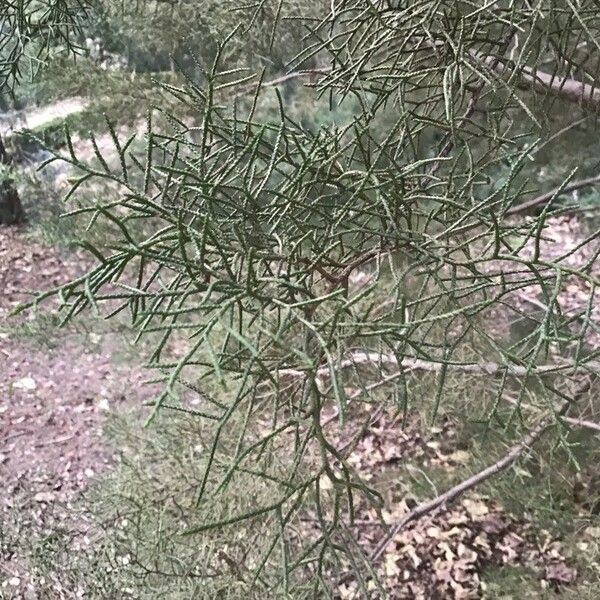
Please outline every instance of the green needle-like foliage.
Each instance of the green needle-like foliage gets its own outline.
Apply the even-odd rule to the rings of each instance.
[[[335,0],[326,18],[297,14],[304,42],[279,82],[265,81],[264,74],[227,64],[228,48],[253,25],[251,15],[266,5],[276,17],[281,3],[263,1],[239,12],[240,26],[218,45],[212,65],[198,59],[195,71],[181,86],[164,86],[179,110],[155,108],[148,117],[143,150],[138,135],[126,139],[107,122],[114,149],[97,153],[94,165],[81,159],[69,141],[67,159],[79,177],[68,197],[72,203],[88,185],[104,183],[111,192],[78,205],[72,213],[89,216],[91,229],[103,223],[115,233],[109,247],[86,245],[98,263],[85,276],[59,289],[66,320],[93,306],[114,315],[127,309],[140,336],[157,341],[149,362],[164,383],[149,420],[170,407],[211,423],[212,435],[204,474],[195,491],[196,507],[214,506],[213,518],[191,526],[187,533],[205,537],[226,528],[261,524],[273,540],[244,564],[256,586],[286,592],[298,582],[311,582],[317,594],[333,593],[337,574],[347,569],[369,577],[369,557],[352,536],[355,507],[369,505],[379,516],[386,503],[379,490],[349,462],[357,440],[330,435],[332,410],[341,423],[361,404],[396,403],[399,411],[426,406],[434,416],[450,381],[467,376],[480,378],[486,391],[473,401],[477,413],[492,421],[507,389],[520,405],[533,385],[544,400],[542,411],[552,419],[569,392],[569,377],[598,372],[597,353],[585,344],[587,332],[597,329],[592,316],[599,276],[593,268],[599,251],[595,233],[581,244],[591,249],[585,266],[572,266],[573,249],[551,259],[543,252],[546,220],[565,208],[550,200],[525,218],[514,210],[535,191],[522,174],[542,138],[542,112],[562,101],[593,113],[597,104],[600,14],[595,2],[503,0],[498,2]],[[527,338],[516,343],[504,339],[495,327],[499,313],[515,314],[514,294],[527,287],[545,305]],[[272,499],[243,512],[229,513],[217,500],[251,469],[256,485]],[[311,127],[285,104],[289,86],[303,86],[316,111],[334,114]],[[591,298],[585,314],[563,315],[557,299],[565,282],[582,281]],[[415,396],[414,378],[434,377],[434,391],[428,398]],[[192,411],[182,400],[185,390],[198,394],[202,403]],[[301,516],[314,517],[312,534],[302,534]],[[185,347],[175,360],[167,350],[174,339]],[[223,393],[205,393],[206,381],[220,383]]]
[[[0,4],[0,95],[24,76],[32,76],[44,65],[50,56],[56,53],[76,53],[79,49],[81,26],[82,21],[86,16],[91,4],[86,0],[3,0]]]

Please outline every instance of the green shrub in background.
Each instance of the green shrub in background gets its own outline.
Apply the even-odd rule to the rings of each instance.
[[[247,66],[249,59],[255,67],[264,66],[270,73],[283,70],[288,59],[301,49],[303,37],[307,31],[296,19],[317,19],[325,13],[325,4],[311,0],[295,0],[288,2],[260,2],[246,7],[210,0],[182,0],[177,2],[151,1],[124,3],[119,1],[109,0],[95,4],[95,25],[87,31],[99,44],[103,52],[114,53],[125,58],[131,70],[138,72],[172,71],[177,68],[196,69],[196,56],[208,62],[213,60],[223,34],[239,27],[244,28],[244,35],[239,35],[228,45],[224,59],[230,66],[237,65]]]

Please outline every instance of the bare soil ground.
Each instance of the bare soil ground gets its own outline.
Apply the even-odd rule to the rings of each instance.
[[[56,508],[68,506],[111,462],[111,453],[102,438],[102,428],[109,411],[125,406],[140,406],[152,393],[142,385],[144,377],[141,369],[129,364],[120,364],[113,359],[122,344],[115,335],[57,330],[53,322],[32,314],[9,317],[9,313],[21,302],[29,298],[28,291],[54,287],[80,274],[86,264],[82,255],[43,245],[31,238],[24,229],[0,227],[0,479],[3,491],[0,501],[0,581],[15,593],[31,588],[26,559],[4,544],[8,529],[15,524],[16,515],[27,516],[33,531],[44,527],[47,513],[56,518]]]

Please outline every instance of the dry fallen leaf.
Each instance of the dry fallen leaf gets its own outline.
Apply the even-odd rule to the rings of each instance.
[[[37,502],[42,503],[42,502],[49,503],[54,501],[55,497],[55,495],[51,492],[39,492],[34,496],[34,500]]]
[[[567,566],[563,561],[558,563],[553,563],[545,567],[545,579],[552,582],[562,584],[574,582],[577,576],[577,571],[575,568]]]
[[[385,572],[387,576],[391,578],[396,577],[401,573],[401,569],[397,565],[398,555],[390,552],[386,554],[385,561]]]
[[[464,450],[457,450],[448,455],[448,459],[452,462],[461,465],[466,464],[470,460],[472,455],[468,452]]]
[[[600,539],[600,527],[595,527],[591,526],[593,527],[587,527],[584,532],[585,535],[591,538],[596,540]]]
[[[28,391],[32,391],[36,389],[37,385],[36,381],[30,377],[25,377],[20,379],[13,382],[12,387],[15,388],[24,390]]]
[[[484,516],[489,513],[489,509],[487,505],[483,502],[478,500],[465,499],[462,503],[468,514],[473,518]]]

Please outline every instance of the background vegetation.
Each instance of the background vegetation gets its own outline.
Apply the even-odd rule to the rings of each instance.
[[[14,159],[6,176],[16,179],[34,238],[85,251],[93,263],[71,281],[38,297],[60,299],[55,324],[37,313],[24,329],[32,337],[60,336],[54,326],[79,316],[89,329],[103,334],[107,317],[120,334],[135,338],[159,392],[143,413],[149,427],[140,431],[140,411],[117,415],[106,426],[120,462],[69,511],[86,529],[80,536],[69,527],[31,536],[18,510],[3,531],[6,547],[21,547],[40,595],[83,590],[92,597],[411,597],[538,596],[546,590],[592,598],[598,582],[597,389],[598,356],[597,111],[599,17],[594,2],[489,3],[264,1],[235,9],[224,2],[172,1],[23,4],[3,8],[9,33],[3,52],[4,110],[17,118],[38,106],[79,96],[82,110],[45,121],[7,144]],[[471,531],[490,513],[502,521],[502,536],[485,559],[471,559],[456,545],[440,559],[432,548],[410,560],[403,554],[421,530],[452,528],[452,503],[464,494]],[[59,196],[66,195],[69,218],[58,217]],[[451,575],[428,580],[424,572],[440,573],[445,560]],[[522,562],[499,570],[511,553]],[[47,166],[33,177],[31,162]]]

